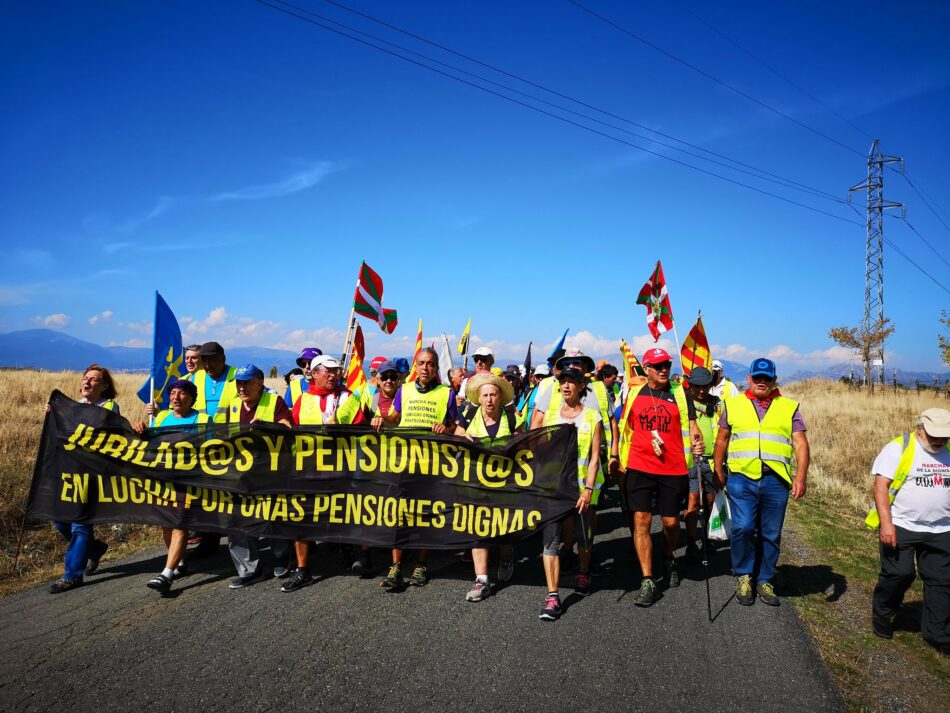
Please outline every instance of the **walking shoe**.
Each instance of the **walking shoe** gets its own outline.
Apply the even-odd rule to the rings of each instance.
[[[665,571],[665,578],[669,587],[674,588],[680,586],[680,576],[677,569],[675,559],[671,558],[664,562]]]
[[[409,583],[414,586],[423,586],[427,584],[429,580],[427,573],[427,569],[426,565],[417,563],[416,567],[414,568],[409,580]]]
[[[558,595],[549,593],[545,598],[544,605],[539,614],[539,619],[549,621],[553,621],[558,619],[561,613],[561,603]]]
[[[639,590],[634,598],[634,604],[641,607],[648,607],[654,604],[658,598],[656,590],[656,586],[652,578],[648,577],[644,577]]]
[[[575,593],[581,596],[588,596],[591,592],[591,577],[590,573],[581,571],[575,576]]]
[[[499,582],[507,582],[513,577],[514,569],[514,562],[513,558],[507,557],[500,560],[498,572],[498,578]]]
[[[261,569],[248,575],[237,577],[230,582],[229,589],[240,589],[249,586],[262,578],[263,573]]]
[[[775,607],[781,606],[779,597],[775,594],[774,589],[771,583],[766,582],[757,584],[757,594],[760,601],[767,605]]]
[[[372,564],[369,551],[363,551],[353,563],[351,567],[351,572],[361,577],[368,577],[372,576]]]
[[[188,535],[187,545],[197,545],[201,543],[202,539],[201,534],[194,532],[189,532]]]
[[[101,558],[108,549],[108,544],[102,541],[97,540],[93,540],[89,548],[88,561],[84,573],[86,576],[94,574],[98,569]]]
[[[78,587],[82,585],[82,580],[70,580],[65,578],[61,578],[53,583],[48,587],[48,592],[52,594],[61,593]]]
[[[283,579],[290,575],[290,569],[283,565],[274,565],[273,572],[274,578]]]
[[[401,566],[399,562],[391,566],[387,575],[380,583],[380,587],[390,589],[396,589],[404,586],[404,581],[401,574]]]
[[[736,599],[739,604],[745,606],[750,606],[754,604],[754,595],[751,580],[751,575],[746,574],[737,577],[736,584]]]
[[[893,626],[891,618],[872,614],[872,631],[874,635],[880,638],[889,640],[893,638]]]
[[[164,575],[160,573],[151,579],[146,584],[147,587],[156,591],[163,595],[168,593],[170,590],[172,585],[172,581]]]
[[[313,579],[308,569],[298,568],[294,570],[292,577],[281,585],[280,591],[284,593],[288,593],[296,591],[312,583]]]
[[[477,578],[472,588],[466,595],[466,601],[473,602],[479,602],[488,598],[491,594],[491,587],[490,583],[485,582]]]

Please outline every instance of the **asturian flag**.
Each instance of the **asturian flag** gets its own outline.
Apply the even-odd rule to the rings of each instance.
[[[161,408],[167,408],[170,384],[182,376],[183,352],[182,339],[179,324],[174,314],[160,294],[156,291],[156,301],[154,329],[152,367],[150,376],[137,393],[138,397],[147,404],[153,401]],[[150,388],[154,381],[154,393]]]

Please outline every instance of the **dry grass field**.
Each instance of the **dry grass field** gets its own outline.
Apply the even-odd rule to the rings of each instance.
[[[950,664],[920,642],[919,623],[921,588],[918,582],[909,593],[905,616],[899,619],[894,641],[884,642],[869,634],[870,598],[877,572],[877,537],[862,524],[870,499],[870,466],[877,452],[890,438],[913,428],[917,414],[930,406],[950,407],[950,401],[933,391],[868,394],[831,381],[807,381],[783,387],[785,394],[801,401],[811,447],[812,461],[807,498],[789,507],[786,541],[776,586],[798,608],[851,711],[950,710]],[[12,566],[43,421],[43,406],[53,388],[73,397],[78,393],[80,375],[75,372],[0,371],[0,595],[60,575],[64,546],[49,523],[29,523],[24,534],[19,564],[14,572]],[[111,548],[106,559],[161,541],[154,527],[124,526],[105,534]],[[121,412],[132,421],[144,419],[144,408],[135,395],[144,376],[121,374],[116,375]],[[283,381],[269,379],[267,384],[282,391]]]

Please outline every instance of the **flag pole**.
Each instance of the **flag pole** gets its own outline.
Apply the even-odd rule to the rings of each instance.
[[[155,294],[155,305],[153,325],[153,340],[152,359],[150,371],[150,378],[149,405],[155,404],[155,393],[154,389],[155,381],[154,377],[155,369],[155,355],[158,343],[158,293],[156,289]],[[154,412],[149,415],[149,428],[152,428],[154,424]]]
[[[348,364],[351,346],[351,338],[352,338],[355,325],[355,303],[354,306],[351,310],[341,360],[343,366],[344,374]]]

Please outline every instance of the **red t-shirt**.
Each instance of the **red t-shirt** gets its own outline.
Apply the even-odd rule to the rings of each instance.
[[[656,475],[679,476],[688,474],[684,453],[679,412],[675,397],[669,387],[663,389],[653,389],[644,384],[635,395],[628,422],[633,432],[626,468]],[[657,431],[663,443],[661,455],[657,456],[652,446],[653,430]],[[695,409],[692,399],[687,393],[686,398],[688,420],[696,420]]]

